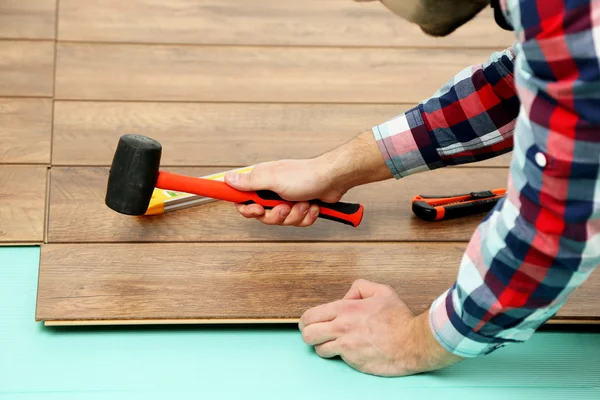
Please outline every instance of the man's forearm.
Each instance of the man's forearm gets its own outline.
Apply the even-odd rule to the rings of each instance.
[[[393,176],[384,160],[373,135],[371,131],[367,131],[362,133],[350,141],[331,151],[317,157],[317,161],[323,164],[324,166],[334,178],[334,182],[342,187],[346,190],[365,184],[384,180],[392,178]]]
[[[324,165],[341,189],[348,189],[360,185],[392,178],[399,178],[447,166],[481,161],[504,154],[512,149],[513,143],[512,134],[521,106],[514,86],[513,69],[514,54],[511,47],[503,51],[492,54],[486,62],[466,68],[440,88],[435,95],[396,117],[377,125],[336,149],[317,158]],[[456,93],[461,93],[461,99],[456,98]]]

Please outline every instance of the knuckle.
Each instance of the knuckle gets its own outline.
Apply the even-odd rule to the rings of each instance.
[[[282,224],[284,220],[284,218],[282,218],[278,212],[274,212],[274,210],[269,210],[265,219],[269,224],[274,225]]]
[[[355,280],[354,279],[353,286],[360,286],[366,284],[367,282],[366,280],[362,278],[359,278]]]
[[[246,218],[255,218],[256,216],[253,212],[246,210],[242,210],[244,211],[240,211],[241,215],[245,217]]]
[[[351,331],[353,326],[352,322],[349,320],[345,319],[343,320],[339,320],[335,325],[335,331],[340,335],[346,334],[347,333]]]
[[[391,295],[395,294],[396,293],[393,287],[389,285],[385,284],[387,285],[383,285],[382,291],[383,289],[384,294]]]
[[[361,303],[353,301],[352,302],[348,302],[344,304],[343,308],[343,312],[348,313],[354,313],[360,310],[361,308]]]
[[[248,183],[251,185],[255,182],[256,178],[256,174],[257,174],[256,170],[253,170],[245,174],[247,182]]]

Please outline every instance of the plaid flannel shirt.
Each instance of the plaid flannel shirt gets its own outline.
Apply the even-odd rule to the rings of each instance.
[[[479,161],[513,151],[507,184],[508,193],[484,219],[474,233],[463,256],[455,283],[432,303],[430,310],[430,325],[437,340],[449,351],[463,357],[473,357],[489,353],[507,344],[527,341],[536,330],[559,310],[572,292],[584,282],[600,262],[600,0],[500,0],[502,13],[515,32],[515,42],[510,48],[493,54],[486,62],[465,69],[444,85],[431,97],[405,113],[372,129],[382,154],[396,179],[442,167]]]

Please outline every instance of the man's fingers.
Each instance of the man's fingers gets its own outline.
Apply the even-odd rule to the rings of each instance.
[[[304,328],[302,332],[302,337],[305,343],[311,345],[319,345],[326,342],[336,339],[336,336],[334,332],[334,327],[332,322],[321,322],[309,325]]]
[[[341,307],[340,301],[333,302],[317,306],[310,309],[303,313],[300,320],[299,325],[300,330],[303,331],[305,327],[315,323],[332,321],[337,315]]]
[[[291,208],[286,205],[278,205],[272,209],[266,210],[261,206],[257,204],[236,204],[236,208],[245,218],[255,218],[261,222],[268,225],[279,225],[305,227],[312,225],[318,217],[318,207],[309,207],[308,203],[298,203]],[[316,208],[316,213],[311,212]]]
[[[310,207],[303,220],[298,224],[295,226],[302,227],[306,227],[310,226],[314,224],[318,217],[319,213],[319,207],[314,205]]]
[[[296,226],[300,224],[305,218],[309,210],[309,206],[308,202],[298,202],[292,207],[290,212],[287,216],[283,222],[283,225],[290,226]]]
[[[323,358],[332,358],[336,356],[341,355],[341,349],[339,345],[339,340],[333,340],[314,346],[315,350],[318,355]]]
[[[282,225],[285,219],[290,213],[290,207],[286,205],[279,205],[271,209],[265,211],[264,215],[257,218],[260,221],[266,224],[271,225]]]
[[[236,208],[241,215],[247,218],[256,218],[261,216],[264,215],[265,210],[264,209],[261,205],[257,204],[251,204],[247,205],[241,204],[235,204]]]

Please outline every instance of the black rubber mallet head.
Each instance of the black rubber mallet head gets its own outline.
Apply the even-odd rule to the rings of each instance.
[[[122,136],[119,140],[110,169],[105,202],[108,207],[117,212],[128,215],[142,215],[146,212],[158,179],[162,148],[161,144],[155,140],[142,135],[128,134]]]
[[[142,135],[128,134],[120,138],[115,152],[109,174],[105,203],[111,209],[119,213],[129,215],[142,215],[146,213],[155,188],[182,192],[237,203],[246,204],[257,203],[268,209],[283,203],[293,207],[294,202],[284,200],[275,192],[264,190],[248,192],[238,190],[221,181],[184,176],[159,170],[162,151],[162,145],[155,140]],[[327,219],[356,227],[360,224],[363,214],[363,205],[357,204],[340,202],[334,203],[325,203],[319,200],[312,200],[308,203],[319,205],[319,218]]]

